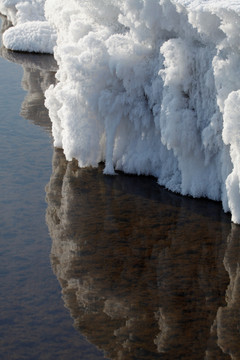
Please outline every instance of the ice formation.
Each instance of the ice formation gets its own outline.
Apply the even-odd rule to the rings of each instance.
[[[239,138],[240,128],[238,124],[240,111],[240,1],[228,0],[78,0],[54,0],[0,0],[0,9],[13,23],[14,27],[4,32],[3,41],[5,46],[17,50],[23,50],[34,51],[49,52],[53,51],[59,67],[56,86],[51,86],[46,93],[46,102],[53,125],[54,145],[63,148],[68,160],[77,159],[80,167],[97,165],[99,161],[105,161],[105,174],[114,174],[116,170],[132,173],[156,176],[160,185],[182,194],[222,201],[224,211],[231,211],[233,222],[240,223],[240,145]]]
[[[8,29],[3,36],[3,44],[9,49],[17,51],[21,51],[43,53],[53,53],[53,48],[56,43],[56,32],[46,19],[44,13],[44,8],[45,0],[26,0],[22,1],[16,0],[0,0],[0,11],[2,14],[7,16],[14,26]]]

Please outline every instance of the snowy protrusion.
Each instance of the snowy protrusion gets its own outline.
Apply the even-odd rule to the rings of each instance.
[[[26,41],[16,37],[20,33],[19,28],[30,26],[36,21],[43,22],[39,35],[42,41],[41,51],[54,45],[55,30],[57,37],[54,54],[59,66],[57,76],[58,84],[46,91],[46,102],[53,125],[54,145],[63,148],[67,159],[77,158],[79,166],[95,166],[102,160],[106,162],[105,173],[113,175],[117,169],[129,173],[152,175],[157,176],[159,184],[182,194],[222,201],[224,211],[231,210],[233,222],[240,222],[240,175],[238,135],[240,76],[239,64],[240,60],[240,4],[232,0],[96,0],[81,1],[77,0],[48,0],[28,1],[0,0],[0,9],[14,20],[15,29],[9,29],[3,37],[6,46],[15,38],[19,46]],[[36,8],[41,5],[40,18],[36,19]],[[28,51],[37,51],[31,44]],[[52,45],[47,44],[47,39],[53,39]],[[33,7],[32,17],[30,9],[30,3]],[[47,20],[50,27],[44,27]]]

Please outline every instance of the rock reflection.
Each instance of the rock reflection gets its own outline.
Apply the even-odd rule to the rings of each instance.
[[[0,13],[1,27],[0,31],[1,33],[1,37],[5,30],[6,30],[13,25],[11,23],[7,18],[7,17],[1,14]],[[2,37],[1,38],[2,40]]]
[[[61,150],[56,149],[53,158],[53,174],[46,188],[48,207],[46,217],[52,241],[51,259],[53,269],[61,285],[64,302],[74,320],[75,327],[91,342],[104,351],[107,358],[120,360],[137,359],[220,359],[239,358],[239,319],[236,315],[239,308],[239,273],[238,248],[240,231],[238,226],[231,227],[229,215],[223,214],[219,205],[211,201],[189,199],[175,195],[163,190],[150,178],[125,176],[107,177],[102,174],[101,166],[97,169],[88,168],[79,169],[76,161],[67,163]]]
[[[44,105],[45,99],[44,93],[48,89],[50,85],[55,83],[55,77],[56,69],[53,58],[52,56],[47,56],[43,59],[41,59],[41,56],[37,56],[37,58],[33,58],[31,63],[27,62],[22,64],[24,72],[22,80],[22,86],[25,91],[27,91],[27,94],[22,104],[21,109],[20,115],[26,119],[31,120],[34,124],[43,126],[47,131],[51,132],[51,123],[49,118],[48,111]],[[47,69],[41,66],[44,65],[49,64]]]
[[[239,317],[240,309],[240,235],[239,226],[232,224],[232,230],[228,238],[227,250],[224,259],[224,264],[230,279],[226,294],[226,306],[219,308],[217,315],[217,322],[216,320],[217,327],[218,343],[224,353],[229,354],[231,359],[236,360],[240,360],[240,315]]]
[[[55,74],[57,70],[57,65],[55,60],[52,55],[41,54],[30,54],[11,51],[2,46],[0,50],[0,55],[7,60],[18,64],[22,66],[23,70],[22,87],[27,93],[21,107],[20,115],[24,118],[32,121],[35,125],[39,125],[45,128],[49,132],[51,132],[51,123],[48,112],[44,104],[45,100],[44,92],[48,89],[50,85],[55,83]],[[3,23],[2,28],[3,33],[10,24],[2,15],[1,18]]]

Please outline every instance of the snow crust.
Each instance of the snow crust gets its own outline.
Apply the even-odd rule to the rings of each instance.
[[[23,1],[15,0],[0,0],[0,11],[2,14],[7,16],[14,26],[5,31],[3,38],[3,43],[6,48],[17,51],[21,51],[43,53],[53,53],[53,48],[56,43],[56,32],[45,18],[44,9],[45,0],[27,0]]]
[[[50,52],[52,48],[59,67],[56,86],[51,86],[46,93],[46,102],[53,125],[54,146],[63,148],[67,161],[76,158],[80,166],[96,166],[101,160],[105,161],[105,174],[115,174],[116,170],[132,173],[156,176],[160,185],[182,194],[222,201],[224,211],[231,211],[233,222],[240,223],[240,143],[239,139],[240,89],[240,1],[184,0],[71,0],[45,0],[26,1],[0,0],[0,11],[9,17],[15,26],[4,33],[3,42],[6,47],[22,50],[36,51],[38,44],[40,52]],[[51,32],[53,39],[50,46],[48,40]],[[37,36],[30,38],[31,32]]]

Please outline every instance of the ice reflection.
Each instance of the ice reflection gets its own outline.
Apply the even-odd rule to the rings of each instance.
[[[236,360],[240,360],[240,317],[239,315],[240,307],[240,237],[239,226],[232,224],[232,230],[228,238],[228,244],[224,259],[224,264],[229,276],[230,280],[226,293],[226,305],[219,308],[217,315],[216,323],[218,340],[218,344],[224,353],[229,354],[231,359]]]
[[[42,126],[48,131],[51,132],[51,122],[48,115],[48,111],[44,104],[45,99],[44,94],[46,90],[50,85],[55,83],[55,75],[57,68],[56,60],[50,55],[30,54],[11,51],[2,46],[0,50],[0,55],[7,60],[18,64],[22,66],[23,70],[22,87],[27,93],[21,107],[20,115],[27,120],[31,120],[34,124]],[[11,25],[10,24],[3,15],[1,18],[3,22],[2,31]]]
[[[0,39],[2,43],[2,35],[6,29],[7,31],[7,29],[12,26],[10,21],[7,18],[7,17],[1,14],[0,13],[1,27],[0,31],[1,33]]]
[[[53,269],[62,287],[63,299],[74,320],[75,327],[94,344],[105,351],[106,357],[113,359],[206,359],[231,359],[239,359],[239,332],[240,320],[238,316],[239,306],[239,248],[240,228],[236,226],[231,227],[229,216],[222,213],[221,206],[211,201],[187,199],[162,190],[153,180],[140,177],[123,176],[109,177],[102,175],[102,169],[79,169],[76,162],[66,162],[61,150],[55,150],[53,158],[53,174],[46,188],[48,207],[46,217],[52,239],[51,258]]]

